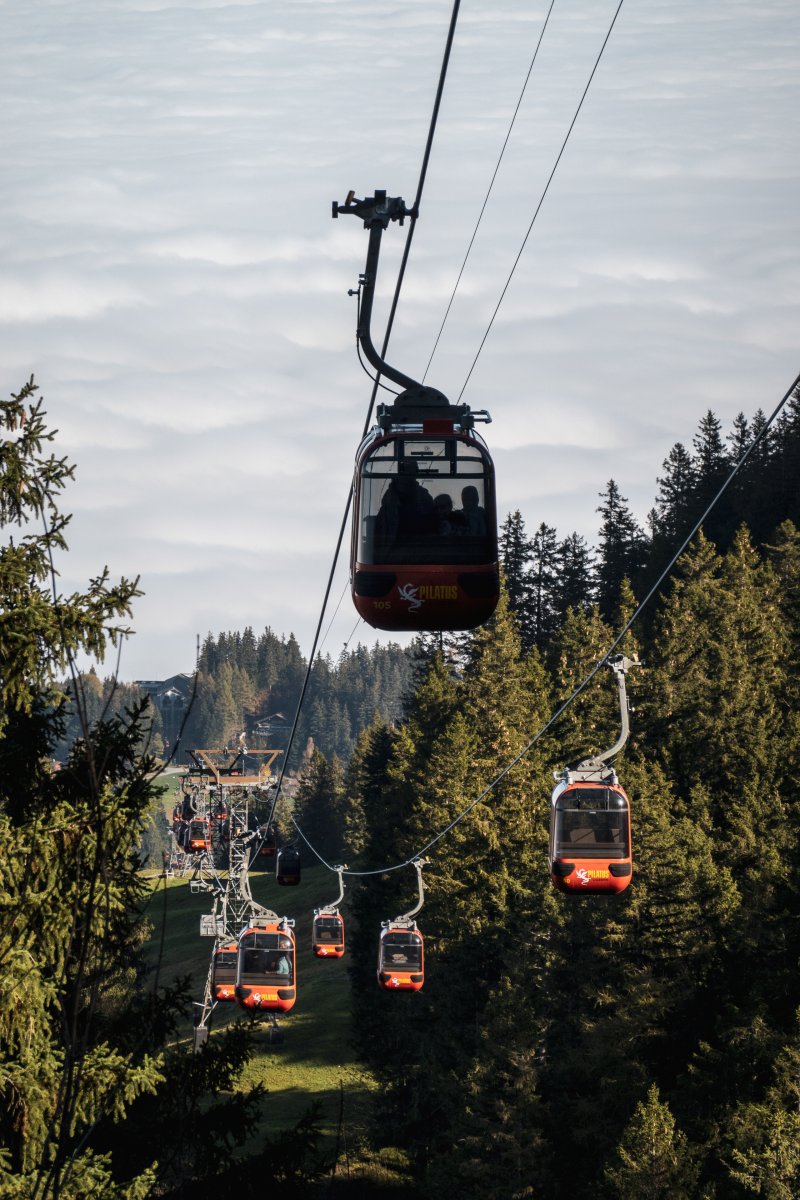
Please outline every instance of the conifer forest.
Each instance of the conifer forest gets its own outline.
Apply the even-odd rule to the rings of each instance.
[[[421,636],[408,648],[383,644],[316,658],[298,732],[293,816],[323,861],[348,864],[348,949],[354,1046],[377,1082],[370,1140],[403,1153],[414,1178],[406,1189],[358,1190],[302,1165],[313,1143],[308,1121],[251,1158],[241,1145],[264,1084],[238,1091],[233,1082],[252,1051],[252,1025],[233,1021],[192,1056],[183,1031],[192,997],[164,970],[154,979],[143,950],[152,930],[141,846],[159,799],[157,721],[145,697],[99,680],[82,687],[69,665],[85,650],[113,672],[113,649],[134,623],[138,581],[97,575],[80,594],[60,595],[52,577],[52,554],[67,548],[70,465],[59,453],[33,382],[2,403],[0,598],[0,1196],[29,1200],[263,1195],[561,1200],[587,1194],[612,1200],[796,1200],[800,1190],[800,391],[764,435],[765,415],[740,416],[727,434],[711,411],[701,418],[692,444],[668,449],[645,523],[629,510],[623,478],[586,500],[598,512],[596,545],[515,511],[500,526],[504,592],[494,618],[470,634]],[[642,664],[630,673],[631,735],[614,765],[631,801],[634,880],[622,895],[562,895],[548,878],[547,843],[553,773],[615,742],[620,717],[612,675],[598,666],[643,599],[654,592],[617,648]],[[306,663],[294,636],[264,630],[208,634],[183,743],[220,744],[266,716],[293,719]],[[375,987],[376,929],[416,900],[416,873],[406,864],[424,851],[426,971],[423,991],[393,996]],[[154,1134],[190,1113],[204,1132],[169,1157]],[[653,587],[708,506],[710,513],[664,579]],[[756,447],[722,495],[719,489],[755,437]]]

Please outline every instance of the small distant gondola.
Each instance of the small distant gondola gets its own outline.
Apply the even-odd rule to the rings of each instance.
[[[414,918],[424,904],[424,890],[422,870],[427,861],[419,858],[412,861],[417,873],[419,898],[416,906],[403,915],[383,923],[378,952],[377,979],[379,987],[387,991],[420,991],[424,983],[424,939]]]
[[[626,743],[629,731],[629,714],[625,684],[625,672],[637,662],[619,655],[607,661],[617,678],[622,728],[618,741],[607,751],[556,773],[557,785],[552,795],[548,860],[551,881],[558,890],[571,894],[620,893],[628,887],[632,878],[632,843],[629,799],[608,762]]]
[[[238,952],[238,944],[234,942],[217,948],[214,953],[212,971],[212,995],[214,1000],[218,1002],[234,1002],[236,998],[235,993],[237,974]]]
[[[292,921],[277,918],[255,918],[239,937],[235,997],[239,1006],[248,1011],[287,1012],[293,1008],[296,1000],[296,948]]]
[[[269,859],[275,857],[277,849],[277,834],[274,826],[270,826],[267,830],[262,833],[259,840],[257,856],[263,859]]]
[[[331,904],[315,909],[312,930],[312,952],[317,958],[342,958],[345,950],[345,935],[344,922],[338,906],[343,901],[345,888],[343,877],[346,866],[339,866],[334,869],[339,877],[339,894],[335,901]]]
[[[377,976],[379,986],[386,991],[420,991],[424,983],[424,937],[413,922],[410,926],[388,922],[380,936]]]
[[[297,886],[301,880],[301,858],[300,851],[295,847],[287,846],[279,850],[276,857],[276,880],[279,885],[290,886]]]
[[[210,851],[211,847],[211,833],[210,822],[204,818],[195,818],[189,824],[184,848],[190,853],[200,853]]]
[[[314,917],[312,932],[312,950],[315,956],[323,958],[340,958],[344,955],[345,947],[345,938],[344,921],[340,914],[319,914]]]

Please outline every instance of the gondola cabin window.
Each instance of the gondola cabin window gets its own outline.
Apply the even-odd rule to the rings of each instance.
[[[214,954],[212,984],[214,999],[218,1001],[233,1001],[235,997],[234,991],[237,977],[238,947],[234,944],[219,948]]]
[[[240,948],[240,983],[245,984],[273,983],[277,985],[291,985],[294,980],[294,956],[291,941],[274,933],[255,933],[247,936]]]
[[[404,970],[420,969],[422,962],[422,941],[419,934],[401,931],[393,931],[384,937],[382,943],[382,960],[387,967],[398,967],[402,966]]]
[[[480,564],[494,560],[494,500],[487,485],[488,475],[481,446],[456,438],[436,440],[403,438],[375,447],[374,452],[363,464],[359,520],[360,540],[358,559],[363,565],[406,564]]]
[[[625,858],[629,855],[627,805],[619,792],[606,788],[583,788],[566,791],[556,803],[555,857],[570,856],[608,858]]]

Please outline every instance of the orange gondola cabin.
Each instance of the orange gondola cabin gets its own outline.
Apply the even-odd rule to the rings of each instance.
[[[614,776],[613,782],[581,781],[562,781],[556,788],[552,796],[549,863],[552,882],[560,891],[576,893],[620,893],[628,887],[632,877],[630,809],[628,797]]]
[[[333,912],[316,911],[314,918],[312,932],[312,950],[315,956],[323,958],[340,958],[344,955],[345,945],[344,921],[340,914]]]
[[[202,853],[211,850],[211,833],[210,822],[204,818],[194,818],[189,824],[185,840],[185,849],[190,853]]]
[[[238,950],[238,944],[234,942],[217,948],[214,953],[212,971],[212,997],[217,1002],[235,1002],[235,988],[237,976]]]
[[[292,920],[276,918],[255,918],[239,937],[235,997],[238,1004],[246,1011],[289,1012],[296,1002],[296,949]]]
[[[552,794],[548,861],[551,880],[560,891],[572,894],[621,893],[632,881],[632,857],[630,803],[615,771],[608,763],[626,744],[629,733],[629,713],[625,677],[630,668],[640,665],[638,661],[617,653],[604,661],[613,672],[617,683],[621,728],[618,739],[609,749],[555,773],[557,784]]]
[[[379,986],[386,991],[419,991],[424,985],[424,939],[415,922],[405,923],[387,922],[381,934],[379,948],[377,977]]]

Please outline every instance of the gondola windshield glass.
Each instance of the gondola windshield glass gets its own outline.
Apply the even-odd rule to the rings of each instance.
[[[625,858],[629,855],[628,838],[628,816],[624,799],[617,791],[607,788],[568,789],[558,799],[555,806],[555,828],[554,837],[556,857],[605,858]]]
[[[493,559],[494,514],[487,457],[478,443],[455,438],[418,438],[394,438],[374,448],[362,467],[359,522],[360,538],[359,561],[366,565],[409,563],[428,564],[480,564]]]

